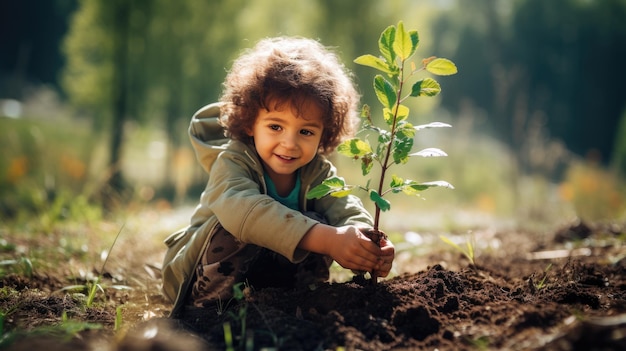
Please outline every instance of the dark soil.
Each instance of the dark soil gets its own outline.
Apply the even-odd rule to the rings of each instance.
[[[58,345],[58,349],[93,349],[94,344],[105,345],[112,350],[163,350],[226,349],[230,343],[235,349],[298,350],[475,350],[626,350],[626,252],[623,247],[624,228],[616,225],[592,226],[578,223],[546,236],[533,236],[527,233],[498,233],[502,243],[501,249],[480,255],[473,266],[461,255],[452,255],[443,262],[441,253],[421,258],[432,262],[429,268],[373,283],[358,276],[350,282],[324,284],[313,289],[285,290],[269,288],[258,291],[247,289],[245,298],[230,301],[211,309],[187,309],[179,319],[169,319],[158,315],[147,321],[137,323],[122,335],[110,331],[116,314],[106,307],[92,310],[86,321],[100,321],[104,330],[83,330],[78,336]],[[0,284],[23,292],[18,310],[6,319],[5,328],[20,324],[17,319],[29,316],[45,324],[47,319],[58,318],[61,312],[77,309],[68,295],[47,293],[54,280],[39,283],[43,289],[38,298],[24,293],[27,284],[19,278],[4,277]],[[31,336],[17,339],[9,349],[30,349],[43,339]],[[2,312],[12,300],[2,295],[0,302]],[[124,296],[117,295],[109,300],[124,303]],[[232,342],[225,341],[225,336],[232,336]]]
[[[540,289],[536,287],[531,274],[514,279],[506,278],[498,268],[473,267],[452,272],[436,264],[425,271],[401,276],[372,285],[364,281],[325,285],[313,290],[286,291],[267,289],[251,294],[246,301],[232,307],[235,311],[246,308],[246,330],[250,330],[255,346],[276,347],[280,349],[316,350],[341,348],[366,350],[433,349],[474,349],[482,347],[508,350],[547,349],[555,350],[626,349],[626,315],[618,315],[626,311],[626,286],[624,266],[611,267],[572,260],[568,260],[550,274],[547,285]],[[204,335],[209,344],[217,348],[224,348],[223,322],[230,321],[234,334],[241,328],[240,320],[230,315],[219,317],[216,311],[188,311],[183,318],[184,324],[193,330]],[[615,320],[605,316],[618,316]]]

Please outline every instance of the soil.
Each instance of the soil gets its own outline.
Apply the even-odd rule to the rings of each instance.
[[[578,222],[547,234],[509,231],[491,234],[500,243],[498,249],[482,251],[473,264],[462,254],[454,251],[436,252],[418,257],[425,267],[416,271],[406,271],[390,279],[379,279],[377,284],[359,276],[347,281],[294,290],[268,288],[261,290],[246,288],[242,297],[208,309],[187,309],[179,319],[166,318],[170,307],[157,293],[158,275],[154,269],[143,272],[143,283],[132,283],[138,279],[126,278],[125,283],[136,288],[132,293],[111,289],[106,290],[106,301],[93,308],[80,307],[80,297],[57,291],[68,283],[59,276],[34,276],[29,278],[13,274],[1,278],[0,287],[11,287],[15,294],[0,294],[0,311],[14,310],[4,315],[5,345],[12,350],[34,350],[44,345],[48,349],[73,350],[223,350],[232,345],[233,349],[250,350],[596,350],[626,350],[626,251],[623,245],[626,226],[614,224],[592,225]],[[63,340],[50,333],[36,333],[37,327],[61,323],[63,311],[82,321],[80,331]],[[114,331],[117,306],[124,306],[127,322],[130,314],[143,317],[122,330]],[[10,333],[12,342],[6,342]]]

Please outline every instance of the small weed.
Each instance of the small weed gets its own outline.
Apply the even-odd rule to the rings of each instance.
[[[85,307],[92,307],[96,297],[98,291],[104,293],[104,288],[102,284],[101,285],[102,276],[100,275],[96,277],[95,276],[94,280],[85,284],[67,286],[61,289],[60,291],[74,290],[85,291],[87,292],[87,297],[85,300]],[[102,266],[100,270],[101,274],[104,270],[110,256],[111,252],[123,230],[124,226],[122,226],[119,231],[115,237],[113,242],[106,256]],[[131,287],[123,285],[110,285],[109,288],[120,290],[127,290],[131,289]]]
[[[226,305],[225,307],[218,306],[218,314],[223,314],[226,308],[232,300],[239,302],[239,308],[235,311],[227,311],[228,315],[232,318],[232,321],[240,325],[239,335],[234,336],[233,334],[231,322],[228,321],[223,324],[224,338],[226,346],[226,350],[233,351],[237,349],[244,350],[254,350],[254,334],[252,330],[247,329],[248,308],[252,305],[260,315],[268,329],[267,331],[262,331],[262,333],[268,333],[276,346],[280,345],[280,341],[277,335],[274,333],[261,310],[255,304],[247,302],[246,297],[250,288],[246,283],[242,282],[233,285],[233,296]],[[272,350],[278,348],[263,348],[267,350]]]
[[[543,272],[543,276],[541,280],[536,284],[535,283],[535,288],[536,290],[540,290],[546,287],[546,283],[548,272],[551,268],[552,267],[552,263],[549,263]]]
[[[7,310],[0,310],[0,346],[1,346],[4,340],[6,335],[4,329],[6,318],[15,311],[16,311],[18,306],[14,306]]]
[[[116,307],[116,315],[114,325],[114,330],[117,331],[121,330],[123,323],[123,321],[122,306],[120,305]]]
[[[0,277],[4,275],[4,271],[1,267],[8,267],[12,268],[14,272],[18,274],[26,277],[31,278],[33,274],[33,265],[31,260],[25,257],[18,259],[6,260],[0,261]]]
[[[235,350],[233,340],[232,331],[231,327],[230,322],[226,322],[223,324],[224,336],[227,351],[233,351]]]
[[[228,315],[240,324],[240,329],[239,340],[244,340],[247,332],[246,327],[247,311],[248,305],[245,299],[245,294],[244,290],[248,288],[245,283],[241,282],[234,285],[233,288],[233,299],[241,303],[240,304],[239,308],[236,312],[228,311]]]
[[[472,235],[466,242],[466,249],[463,248],[444,235],[440,235],[440,239],[447,244],[453,247],[460,252],[469,260],[472,265],[475,265],[475,241]]]
[[[66,311],[62,312],[61,321],[58,325],[41,326],[28,330],[15,330],[4,333],[3,324],[4,320],[15,308],[7,312],[0,313],[0,349],[3,349],[9,346],[19,339],[46,336],[66,342],[77,336],[80,332],[88,330],[98,330],[103,328],[102,324],[88,322],[76,321],[69,319]]]
[[[470,339],[468,340],[470,344],[474,346],[477,350],[488,350],[489,348],[489,343],[490,345],[489,338],[486,336],[481,336],[474,339]]]

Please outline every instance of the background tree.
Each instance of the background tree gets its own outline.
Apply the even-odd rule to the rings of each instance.
[[[0,96],[16,99],[23,99],[27,89],[35,85],[46,84],[58,89],[58,73],[64,64],[64,56],[59,48],[59,44],[68,29],[68,17],[76,9],[76,0],[53,0],[47,1],[29,0],[19,1],[1,1],[0,6],[0,45],[2,52],[0,59]]]
[[[147,81],[141,74],[146,72],[141,69],[144,56],[144,46],[142,42],[145,35],[145,26],[140,15],[149,11],[149,2],[145,0],[115,0],[105,2],[93,1],[81,1],[72,21],[70,30],[65,42],[65,52],[68,60],[63,79],[64,87],[73,105],[93,116],[96,130],[105,127],[110,135],[108,164],[106,181],[101,189],[103,199],[107,202],[116,200],[128,190],[121,168],[125,123],[139,110],[133,101],[141,101],[145,93]]]
[[[448,89],[442,101],[443,105],[457,112],[468,102],[477,109],[485,111],[487,119],[481,128],[489,129],[517,152],[521,168],[532,172],[533,166],[523,154],[524,145],[533,129],[541,127],[552,137],[563,140],[572,151],[583,156],[592,155],[605,163],[610,160],[614,142],[617,137],[615,132],[619,117],[626,106],[626,102],[621,85],[621,77],[626,76],[626,67],[620,63],[626,59],[626,23],[620,19],[626,15],[626,1],[620,0],[598,1],[570,0],[549,1],[531,0],[513,2],[496,0],[475,1],[472,7],[457,5],[456,10],[440,18],[434,31],[439,37],[434,41],[441,44],[438,49],[463,68],[464,77]]]

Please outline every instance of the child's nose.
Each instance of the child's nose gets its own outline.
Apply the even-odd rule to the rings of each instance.
[[[297,144],[297,136],[292,133],[284,133],[281,139],[281,143],[284,147],[291,148],[295,147]]]

